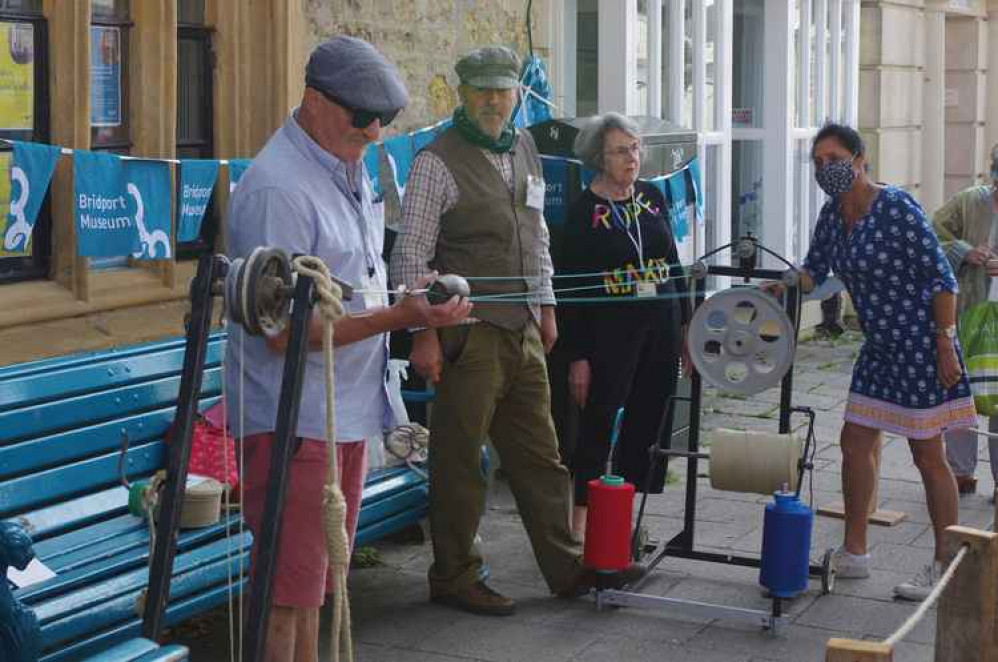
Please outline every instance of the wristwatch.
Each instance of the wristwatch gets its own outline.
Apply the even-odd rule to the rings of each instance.
[[[937,328],[936,333],[937,337],[946,338],[951,340],[957,338],[957,327],[954,325],[948,325],[948,326]]]

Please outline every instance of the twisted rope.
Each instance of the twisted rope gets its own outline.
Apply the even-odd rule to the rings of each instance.
[[[330,444],[328,472],[323,490],[323,505],[327,552],[334,582],[333,593],[333,619],[330,631],[330,650],[333,662],[339,662],[341,653],[345,662],[353,662],[353,657],[349,597],[346,585],[350,558],[349,541],[346,530],[346,502],[340,487],[340,476],[337,462],[335,430],[335,393],[333,337],[335,321],[345,315],[340,287],[332,280],[327,266],[318,257],[302,256],[294,260],[293,267],[298,274],[309,277],[313,280],[317,297],[317,308],[323,318],[322,339],[325,370],[326,438]]]

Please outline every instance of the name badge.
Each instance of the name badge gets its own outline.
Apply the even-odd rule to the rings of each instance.
[[[526,207],[540,211],[543,211],[544,207],[546,186],[543,178],[530,175],[528,175],[527,182]]]
[[[637,298],[656,297],[657,295],[657,284],[652,282],[646,282],[637,282],[636,293]]]
[[[373,277],[364,277],[362,286],[364,291],[363,298],[365,310],[369,310],[387,306],[387,285],[379,269]]]

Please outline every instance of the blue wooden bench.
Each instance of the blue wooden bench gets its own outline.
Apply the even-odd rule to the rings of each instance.
[[[94,660],[184,660],[178,648],[149,649],[154,644],[137,639],[142,623],[135,605],[147,583],[149,532],[145,521],[127,513],[127,492],[119,483],[120,440],[123,431],[131,439],[124,466],[129,481],[147,477],[164,466],[166,454],[163,436],[174,417],[184,350],[182,339],[0,367],[0,520],[20,524],[33,538],[35,556],[56,573],[56,577],[12,592],[14,597],[35,613],[41,630],[42,662],[62,662],[99,654]],[[239,530],[239,515],[227,515],[215,526],[180,532],[165,622],[172,625],[226,602],[232,592],[238,592],[245,580],[238,568],[248,569],[251,534]],[[372,471],[364,489],[357,541],[363,545],[419,521],[426,515],[428,487],[422,477],[406,467]],[[220,398],[225,335],[215,333],[209,341],[201,397],[202,410]]]

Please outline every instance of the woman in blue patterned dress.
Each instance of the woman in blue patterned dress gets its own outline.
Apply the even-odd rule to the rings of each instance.
[[[845,503],[845,540],[835,557],[840,577],[868,577],[870,560],[867,548],[867,518],[877,476],[876,454],[882,431],[906,437],[923,482],[936,540],[935,563],[928,564],[913,580],[895,587],[897,597],[915,600],[925,599],[938,577],[942,552],[941,536],[946,526],[957,523],[957,486],[946,460],[941,434],[946,430],[973,427],[976,423],[974,406],[956,338],[956,278],[920,205],[903,189],[875,184],[867,175],[863,141],[853,128],[829,124],[818,133],[811,148],[817,183],[831,197],[821,211],[803,267],[802,285],[805,292],[823,283],[831,271],[844,282],[857,312],[865,340],[854,368],[841,435],[843,491]]]

